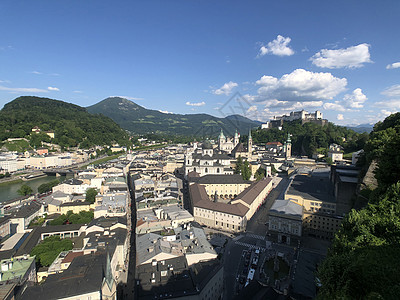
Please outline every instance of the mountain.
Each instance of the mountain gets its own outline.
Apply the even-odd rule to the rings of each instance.
[[[225,134],[229,135],[233,135],[236,128],[239,133],[245,134],[252,128],[260,126],[261,122],[254,121],[239,115],[234,115],[223,118],[216,117],[206,114],[177,114],[163,113],[159,111],[147,109],[133,102],[123,98],[117,97],[110,97],[94,105],[87,107],[88,112],[96,114],[99,113],[109,117],[119,124],[123,128],[134,134],[142,134],[151,133],[198,136],[217,136],[222,128]]]
[[[355,131],[356,132],[361,133],[365,133],[363,132],[369,133],[373,130],[374,124],[370,124],[368,123],[366,124],[362,124],[355,126],[345,126],[349,129],[351,129]]]
[[[123,129],[108,117],[88,113],[86,109],[80,106],[52,99],[28,96],[22,96],[6,104],[0,112],[0,141],[10,138],[17,137],[26,137],[30,139],[49,139],[49,137],[45,134],[32,135],[32,127],[38,126],[42,131],[52,131],[56,134],[52,142],[65,147],[72,147],[80,144],[81,147],[86,148],[96,145],[110,145],[114,142],[124,145],[129,145],[129,136]]]

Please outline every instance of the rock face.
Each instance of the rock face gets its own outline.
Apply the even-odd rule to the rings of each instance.
[[[372,190],[378,187],[378,183],[375,177],[375,170],[377,167],[377,161],[375,160],[373,160],[370,165],[367,172],[364,177],[361,185],[367,187]]]

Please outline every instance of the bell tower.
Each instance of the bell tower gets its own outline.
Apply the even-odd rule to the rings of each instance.
[[[291,157],[291,140],[290,136],[291,136],[288,132],[288,137],[286,142],[285,143],[285,155],[287,159]]]
[[[248,158],[252,158],[251,157],[253,149],[253,145],[252,147],[253,143],[251,133],[251,129],[249,130],[248,143]]]

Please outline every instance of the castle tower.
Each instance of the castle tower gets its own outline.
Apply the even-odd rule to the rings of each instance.
[[[251,133],[251,129],[249,130],[248,143],[248,158],[251,158],[253,147],[252,148],[253,143]]]
[[[234,141],[234,147],[236,147],[239,143],[239,135],[237,131],[238,130],[235,130]]]
[[[288,137],[286,142],[285,143],[285,155],[287,159],[291,157],[291,142],[290,135],[288,132]]]

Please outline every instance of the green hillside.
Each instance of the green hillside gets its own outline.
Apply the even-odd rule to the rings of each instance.
[[[400,251],[400,133],[400,112],[387,117],[384,121],[376,124],[364,149],[364,156],[362,161],[366,170],[372,161],[377,161],[377,168],[374,173],[379,186],[373,190],[367,186],[363,186],[362,194],[368,199],[367,205],[359,210],[352,210],[343,220],[340,231],[336,234],[327,258],[319,268],[318,276],[322,284],[319,299],[398,299],[400,294],[400,282],[398,276],[400,265],[398,258]]]
[[[322,126],[312,123],[306,123],[302,125],[300,121],[293,121],[291,122],[285,122],[281,130],[274,128],[266,130],[264,129],[257,129],[252,132],[253,141],[256,143],[265,143],[273,141],[277,141],[284,143],[288,137],[288,133],[291,134],[292,148],[292,152],[297,155],[306,155],[311,157],[314,154],[328,148],[330,144],[335,143],[343,146],[345,153],[350,153],[362,149],[368,138],[368,133],[358,133],[345,127],[335,125],[332,123]]]
[[[52,99],[28,96],[22,96],[6,104],[0,112],[0,142],[10,138],[17,138],[24,137],[30,140],[34,144],[40,144],[40,140],[57,144],[63,147],[72,147],[80,145],[81,148],[87,148],[96,145],[109,145],[116,142],[122,145],[129,145],[129,135],[108,117],[88,113],[86,109],[76,105],[57,100]],[[32,134],[32,128],[36,126],[43,131],[55,131],[55,138],[51,140],[45,133],[36,134]]]
[[[222,128],[226,134],[233,135],[236,129],[242,133],[247,133],[250,128],[258,127],[261,122],[253,121],[241,116],[235,115],[224,118],[219,118],[205,114],[189,114],[185,115],[179,114],[170,114],[164,113],[154,110],[147,109],[133,102],[123,98],[117,97],[111,97],[87,108],[90,113],[100,113],[109,117],[119,124],[123,128],[134,134],[167,134],[197,136],[216,136]]]

